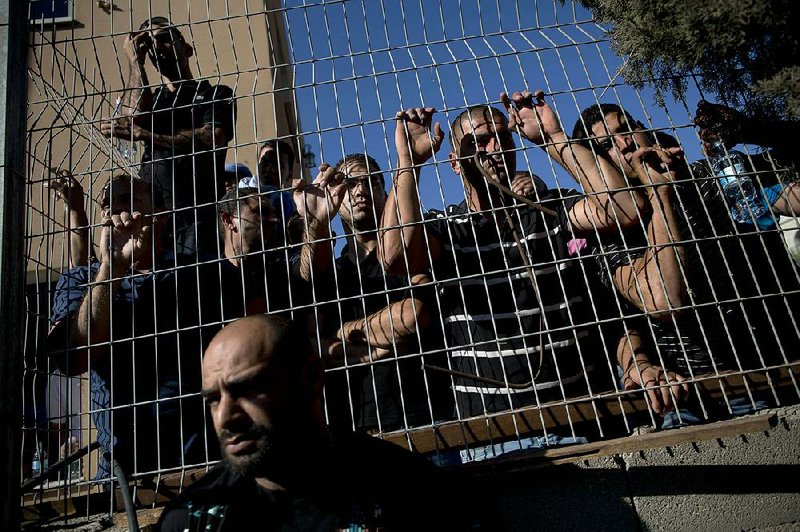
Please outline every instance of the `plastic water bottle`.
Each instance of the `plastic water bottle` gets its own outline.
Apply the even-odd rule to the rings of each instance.
[[[61,454],[62,452],[63,456],[59,457],[63,459],[79,450],[80,446],[78,438],[72,435],[62,446]],[[80,480],[81,476],[81,459],[77,459],[69,464],[68,473],[68,478],[72,480]]]
[[[118,153],[131,165],[136,164],[137,154],[137,149],[136,142],[132,142],[129,138],[127,139],[117,137],[115,140],[115,147]],[[120,111],[122,104],[122,98],[117,98],[114,111],[112,117],[122,124],[126,125],[130,125],[130,118],[126,116],[121,116]]]
[[[39,475],[47,470],[49,466],[47,454],[42,443],[38,443],[32,459],[32,476],[34,477]]]
[[[726,152],[722,140],[714,143],[709,161],[716,176],[720,178],[720,182],[731,209],[732,216],[735,221],[741,223],[753,223],[753,220],[767,215],[767,210],[763,199],[751,177],[747,175],[748,167],[745,156],[740,152],[733,150]]]

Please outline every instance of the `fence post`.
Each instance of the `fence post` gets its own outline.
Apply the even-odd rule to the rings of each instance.
[[[28,25],[27,20],[28,2],[19,0],[0,0],[0,121],[0,454],[3,458],[0,462],[0,499],[2,506],[1,529],[16,530],[20,528],[20,490],[21,476],[20,458],[22,414],[23,351],[24,225],[25,155],[27,56]]]

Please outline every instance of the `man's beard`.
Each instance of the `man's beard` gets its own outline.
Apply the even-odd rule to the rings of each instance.
[[[218,433],[222,455],[233,472],[241,477],[255,478],[266,475],[270,468],[270,463],[274,466],[276,458],[280,453],[279,449],[280,443],[275,439],[273,430],[252,424],[243,432],[236,432],[223,430]],[[251,439],[255,441],[255,449],[249,454],[237,456],[229,456],[226,451],[224,442],[235,436],[242,436],[246,439]]]

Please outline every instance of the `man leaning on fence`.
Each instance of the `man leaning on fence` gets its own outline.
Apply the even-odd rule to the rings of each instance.
[[[465,513],[452,511],[463,484],[453,484],[424,459],[387,442],[361,435],[326,430],[322,404],[324,376],[320,359],[312,349],[306,327],[272,316],[259,315],[241,319],[224,328],[210,343],[203,362],[203,392],[225,458],[163,511],[159,525],[161,531],[205,530],[210,531],[262,529],[267,530],[359,530],[464,529]]]
[[[562,150],[560,142],[563,136],[558,120],[539,94],[535,101],[528,91],[512,98],[501,95],[512,118],[511,123],[500,110],[486,106],[472,107],[457,117],[451,127],[450,167],[462,178],[467,200],[442,212],[432,210],[422,222],[418,192],[419,172],[445,138],[438,124],[431,130],[433,109],[412,109],[398,114],[396,132],[399,167],[384,213],[382,253],[387,269],[415,274],[430,269],[439,288],[446,339],[459,417],[464,418],[599,392],[613,386],[606,348],[614,350],[620,334],[611,331],[602,342],[598,323],[606,297],[592,297],[590,265],[579,258],[570,258],[571,225],[585,225],[586,200],[574,190],[543,190],[537,193],[538,207],[516,203],[506,188],[515,174],[517,150],[512,135],[513,128],[533,143],[546,145],[548,153],[572,173],[599,171],[595,165],[579,164],[593,157],[588,150]]]
[[[167,226],[172,232],[174,251],[178,259],[190,261],[215,252],[215,211],[213,203],[225,192],[224,167],[228,142],[234,137],[235,105],[232,89],[224,85],[212,86],[207,80],[195,81],[188,61],[195,51],[179,30],[167,18],[158,16],[144,21],[137,31],[128,35],[123,46],[128,64],[128,73],[123,94],[114,117],[101,125],[103,134],[124,141],[141,141],[144,145],[140,174],[143,179],[152,183],[164,199],[166,208],[175,211]],[[144,62],[148,57],[160,76],[161,85],[151,91]]]
[[[617,104],[597,104],[584,110],[575,125],[573,137],[597,154],[599,164],[614,164],[625,178],[622,183],[595,182],[583,184],[589,190],[617,189],[617,193],[643,198],[662,198],[640,213],[644,223],[599,235],[598,262],[604,272],[601,278],[625,296],[628,314],[639,314],[648,321],[639,330],[652,330],[652,340],[645,336],[643,350],[680,378],[694,378],[738,370],[770,366],[796,359],[797,329],[792,315],[797,306],[797,274],[776,230],[765,230],[750,222],[735,222],[718,181],[704,160],[687,166],[673,136],[645,131],[644,125]],[[767,193],[774,214],[792,214],[800,203],[796,185],[787,180],[788,172],[761,171],[753,174]],[[750,411],[765,404],[750,397],[728,397],[723,403],[707,402],[701,407],[669,413],[665,418],[663,427],[696,421],[701,410],[711,417]],[[710,104],[702,103],[699,110],[709,113]],[[607,217],[615,215],[608,209],[603,209]]]
[[[425,330],[431,314],[432,287],[421,286],[431,281],[427,275],[417,275],[409,282],[405,277],[386,274],[377,256],[378,223],[382,216],[386,198],[384,175],[374,158],[362,154],[350,154],[337,163],[335,169],[343,174],[346,190],[339,213],[348,240],[336,262],[334,287],[337,302],[326,307],[326,336],[331,338],[323,340],[323,359],[329,368],[327,375],[327,406],[331,422],[360,430],[388,431],[429,424],[445,412],[446,396],[437,392],[441,375],[424,375],[423,360],[433,360],[438,354],[419,356],[420,351],[438,347],[440,342],[426,335]]]
[[[47,345],[49,355],[66,375],[89,374],[91,394],[89,405],[97,438],[103,449],[97,479],[109,476],[111,458],[118,461],[127,473],[141,473],[202,461],[205,455],[202,443],[202,406],[198,396],[200,380],[199,370],[202,351],[202,331],[198,329],[197,280],[192,272],[164,270],[169,261],[161,240],[164,219],[156,213],[163,211],[163,203],[150,184],[126,175],[113,177],[103,190],[100,199],[102,219],[97,261],[63,272],[56,286]]]

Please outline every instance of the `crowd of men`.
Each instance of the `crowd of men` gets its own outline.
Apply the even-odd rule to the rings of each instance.
[[[322,164],[313,183],[293,174],[295,153],[290,143],[273,139],[260,147],[258,173],[224,164],[236,121],[233,90],[193,79],[188,61],[194,49],[165,17],[153,17],[124,41],[129,75],[117,115],[101,126],[105,135],[143,143],[140,176],[114,175],[100,194],[101,230],[94,250],[80,184],[64,170],[50,184],[70,213],[70,265],[56,285],[47,351],[66,375],[89,374],[93,423],[105,454],[99,476],[108,476],[111,458],[133,473],[166,470],[218,459],[220,450],[210,435],[212,423],[232,472],[269,490],[288,481],[280,456],[308,462],[300,472],[311,476],[329,456],[355,458],[355,452],[330,454],[347,440],[329,440],[324,425],[346,432],[388,432],[623,390],[645,389],[647,402],[667,427],[761,408],[769,399],[752,394],[702,405],[686,381],[720,373],[778,366],[797,359],[800,276],[775,227],[734,221],[718,180],[705,160],[688,164],[674,137],[649,130],[619,105],[599,104],[582,111],[570,137],[540,91],[499,95],[503,110],[487,105],[465,108],[449,126],[449,165],[464,187],[464,201],[441,210],[422,211],[419,180],[446,139],[433,108],[411,108],[396,115],[397,161],[389,180],[372,156],[354,152],[333,165]],[[695,117],[703,142],[755,143],[769,149],[752,157],[751,173],[772,219],[800,214],[800,190],[795,181],[798,160],[790,145],[796,124],[760,124],[722,106],[702,102]],[[517,164],[524,141],[539,147],[576,180],[581,189],[552,189]],[[213,481],[249,498],[253,488],[222,471]],[[337,258],[331,223],[339,215],[347,243]],[[143,66],[149,57],[162,82],[152,91]],[[374,503],[361,491],[356,498],[330,501],[333,506]],[[324,522],[340,507],[303,515]],[[182,523],[193,515],[188,511],[170,516]],[[381,455],[357,442],[365,455]]]

